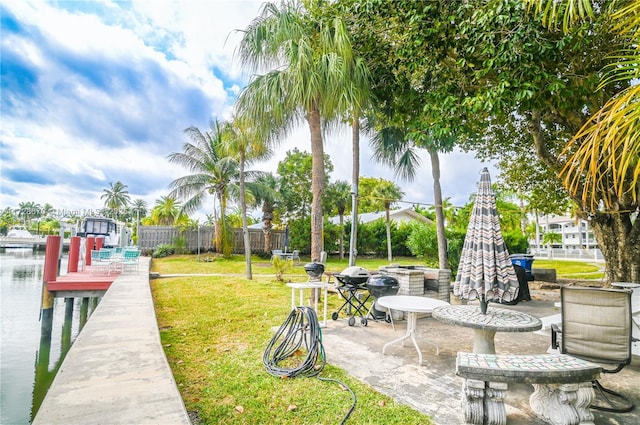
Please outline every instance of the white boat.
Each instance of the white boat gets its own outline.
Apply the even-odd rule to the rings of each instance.
[[[7,234],[7,238],[21,239],[22,240],[36,238],[23,226],[15,226],[11,228]],[[17,249],[32,248],[34,244],[17,240],[14,242],[9,242],[4,245],[5,248],[10,249]]]

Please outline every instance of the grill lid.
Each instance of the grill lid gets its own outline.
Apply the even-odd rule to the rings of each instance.
[[[324,272],[325,268],[323,264],[318,262],[312,262],[304,265],[304,268],[307,274],[312,277],[317,277],[321,276]]]
[[[347,276],[351,278],[368,278],[370,277],[370,273],[365,269],[361,267],[357,266],[352,266],[343,270],[340,274],[343,276]]]

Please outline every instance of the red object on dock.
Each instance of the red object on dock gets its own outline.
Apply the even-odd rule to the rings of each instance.
[[[68,268],[67,272],[78,272],[78,264],[81,238],[77,236],[72,237],[70,242],[68,264]]]
[[[93,236],[89,236],[86,238],[85,255],[85,262],[86,266],[90,266],[91,264],[91,252],[94,248],[95,239]]]
[[[119,276],[119,273],[112,273],[109,275],[91,275],[89,271],[83,271],[81,272],[69,273],[63,276],[59,276],[54,280],[48,282],[48,290],[52,292],[59,291],[106,291],[114,280]]]

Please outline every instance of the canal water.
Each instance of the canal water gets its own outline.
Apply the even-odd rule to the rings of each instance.
[[[42,295],[42,282],[44,263],[44,252],[39,252],[28,249],[8,249],[0,252],[0,317],[1,327],[0,352],[0,424],[17,425],[27,425],[31,423],[66,354],[91,312],[97,305],[98,299],[55,299],[52,314],[50,309],[43,314],[41,309]],[[67,268],[65,252],[60,267],[63,275]]]

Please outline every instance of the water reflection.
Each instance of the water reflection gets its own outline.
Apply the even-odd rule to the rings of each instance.
[[[30,421],[33,421],[52,383],[72,344],[72,334],[74,318],[74,308],[75,304],[79,304],[80,308],[80,313],[78,321],[78,334],[84,326],[90,314],[89,309],[89,305],[93,306],[92,312],[97,305],[97,299],[92,298],[91,304],[89,298],[76,299],[72,298],[65,298],[64,320],[61,333],[60,346],[60,352],[58,357],[52,365],[51,362],[51,345],[53,325],[53,308],[42,309],[40,346],[36,353],[35,372]]]
[[[0,250],[0,313],[1,317],[0,372],[2,379],[2,395],[0,402],[0,424],[29,425],[40,407],[51,384],[73,342],[98,304],[98,298],[55,299],[52,304],[52,308],[42,309],[42,286],[44,259],[44,252],[28,250]],[[60,265],[63,271],[67,269],[66,254]]]

